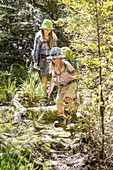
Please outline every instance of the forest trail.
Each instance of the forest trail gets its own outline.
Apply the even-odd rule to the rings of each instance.
[[[81,132],[77,133],[75,129],[77,126],[77,124],[72,124],[67,128],[55,128],[53,124],[54,123],[48,124],[42,124],[37,121],[26,119],[24,117],[24,113],[27,110],[23,109],[23,114],[21,111],[15,113],[21,113],[21,119],[15,120],[7,120],[7,123],[3,123],[2,119],[0,123],[4,129],[4,133],[1,133],[1,139],[3,142],[3,144],[6,144],[11,148],[15,150],[15,154],[17,151],[20,156],[22,151],[28,153],[32,154],[33,159],[35,163],[35,167],[38,169],[50,170],[48,169],[56,170],[68,170],[68,169],[72,170],[76,169],[79,170],[84,169],[85,165],[85,163],[88,157],[87,152],[87,150],[82,143],[80,138],[81,136]],[[2,109],[2,113],[7,111],[10,108],[10,112],[12,108],[10,107],[1,107]],[[56,106],[50,106],[50,108],[52,108],[56,109]],[[40,108],[34,108],[38,110]],[[45,108],[49,108],[47,107],[42,107]]]
[[[37,127],[33,128],[34,127],[30,127],[32,136],[31,138],[33,139],[26,144],[22,146],[25,148],[30,148],[32,151],[33,155],[36,155],[35,160],[41,164],[46,164],[47,168],[50,168],[54,170],[59,170],[66,169],[64,170],[73,169],[71,170],[76,169],[78,170],[84,167],[85,163],[86,155],[84,150],[80,143],[79,134],[75,134],[74,139],[71,139],[72,136],[68,130],[67,131],[62,128],[56,128],[52,125],[54,124],[48,125],[41,125],[37,124]],[[36,139],[38,138],[41,140],[37,141]],[[40,154],[41,158],[41,161],[39,158],[38,160]],[[36,160],[36,158],[38,154],[38,158]],[[36,140],[35,142],[31,142],[35,140]],[[37,148],[36,150],[34,149]]]
[[[101,170],[102,169],[106,169],[105,161],[99,158],[99,150],[93,146],[97,146],[97,144],[90,134],[93,128],[95,128],[95,124],[93,125],[88,124],[88,119],[90,120],[89,115],[82,113],[82,103],[77,111],[78,121],[76,124],[71,124],[64,128],[55,128],[53,122],[50,121],[51,115],[55,113],[57,109],[56,105],[35,107],[31,107],[27,108],[19,103],[18,96],[17,94],[12,101],[10,106],[1,106],[0,109],[1,114],[0,121],[0,127],[1,129],[0,138],[3,148],[10,148],[9,152],[16,157],[17,155],[24,158],[26,154],[27,159],[31,157],[34,163],[34,169],[47,170],[84,170],[97,169]],[[41,123],[40,118],[41,120],[44,115],[48,116],[49,121],[44,122],[46,123]],[[112,163],[108,163],[109,170],[112,170]],[[31,161],[29,162],[28,167],[30,168],[32,164]],[[41,111],[41,116],[40,114],[39,119],[37,116]],[[12,113],[12,117],[8,116]],[[87,101],[84,101],[86,105]],[[97,156],[96,154],[97,151]]]

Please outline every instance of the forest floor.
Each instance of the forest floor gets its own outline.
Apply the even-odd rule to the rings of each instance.
[[[79,115],[79,112],[77,112],[79,120],[76,124],[71,124],[64,128],[55,128],[53,123],[40,123],[39,121],[30,119],[26,119],[26,115],[24,112],[21,116],[21,119],[17,121],[8,116],[8,111],[13,112],[13,107],[7,106],[9,107],[1,107],[1,111],[0,126],[1,130],[0,135],[1,143],[9,148],[16,154],[23,156],[27,154],[32,156],[34,164],[34,169],[47,170],[51,169],[52,170],[90,170],[94,169],[103,170],[113,170],[112,153],[111,158],[107,159],[100,159],[99,153],[101,148],[97,148],[97,144],[95,140],[91,139],[90,135],[87,131],[87,126],[86,122],[83,122],[83,118]],[[30,163],[28,168],[29,170],[31,165]],[[56,106],[52,107],[56,110]],[[6,116],[4,123],[4,116]]]
[[[98,110],[98,97],[92,96],[97,92],[92,89],[87,89],[79,87],[77,94],[77,100],[78,104],[77,111],[78,121],[74,124],[70,124],[63,128],[54,128],[54,122],[58,116],[57,108],[53,99],[48,99],[48,102],[43,100],[41,102],[40,98],[34,98],[37,103],[32,100],[31,93],[28,92],[29,86],[25,85],[22,89],[18,90],[14,97],[8,96],[8,104],[5,100],[1,101],[0,110],[0,166],[1,170],[33,170],[98,170],[113,170],[113,131],[112,133],[113,125],[113,117],[110,110],[111,104],[107,101],[107,107],[105,111],[104,122],[104,131],[106,135],[102,136],[102,128],[101,117]],[[82,80],[79,84],[79,86],[82,85]],[[33,96],[34,89],[32,93]]]

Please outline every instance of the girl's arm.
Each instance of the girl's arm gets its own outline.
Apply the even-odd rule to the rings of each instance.
[[[79,77],[76,71],[72,65],[71,63],[70,65],[70,63],[66,61],[65,64],[66,62],[68,70],[71,72],[69,79],[69,81],[76,79],[80,78]]]
[[[72,76],[69,77],[69,79],[70,81],[76,79],[78,79],[79,76],[78,75],[75,71]]]
[[[37,62],[37,58],[36,54],[37,48],[37,44],[38,42],[36,37],[35,36],[34,44],[33,55],[33,59],[36,64]]]
[[[35,37],[34,44],[33,54],[34,68],[37,68],[39,57],[39,44],[40,34],[39,33],[41,32],[38,32]]]
[[[54,83],[56,79],[57,78],[52,78],[50,84],[50,86],[48,92],[47,92],[49,96],[50,96],[53,90],[55,83]]]

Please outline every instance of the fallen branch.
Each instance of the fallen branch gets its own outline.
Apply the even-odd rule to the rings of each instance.
[[[0,106],[0,111],[7,110],[12,110],[12,107],[10,106]]]
[[[47,111],[51,110],[52,111],[56,111],[57,110],[57,106],[55,105],[53,106],[46,106],[38,107],[34,107],[28,108],[28,110],[41,111]]]
[[[51,110],[52,111],[56,111],[57,110],[57,106],[56,105],[52,106],[48,106],[36,107],[27,108],[27,109],[20,104],[18,100],[18,95],[17,93],[12,101],[12,103],[19,111],[14,113],[14,120],[16,121],[20,121],[21,119],[21,115],[27,111],[27,110],[31,110],[39,112],[43,111],[47,111]]]
[[[13,116],[14,116],[14,120],[16,121],[20,121],[21,119],[21,115],[27,111],[27,109],[20,104],[17,99],[18,99],[18,95],[17,93],[14,97],[13,101],[12,99],[12,104],[18,109],[21,111],[15,112]]]

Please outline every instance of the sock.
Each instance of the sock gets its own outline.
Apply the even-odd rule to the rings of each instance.
[[[64,113],[64,111],[60,112],[59,111],[59,115],[63,115]]]

